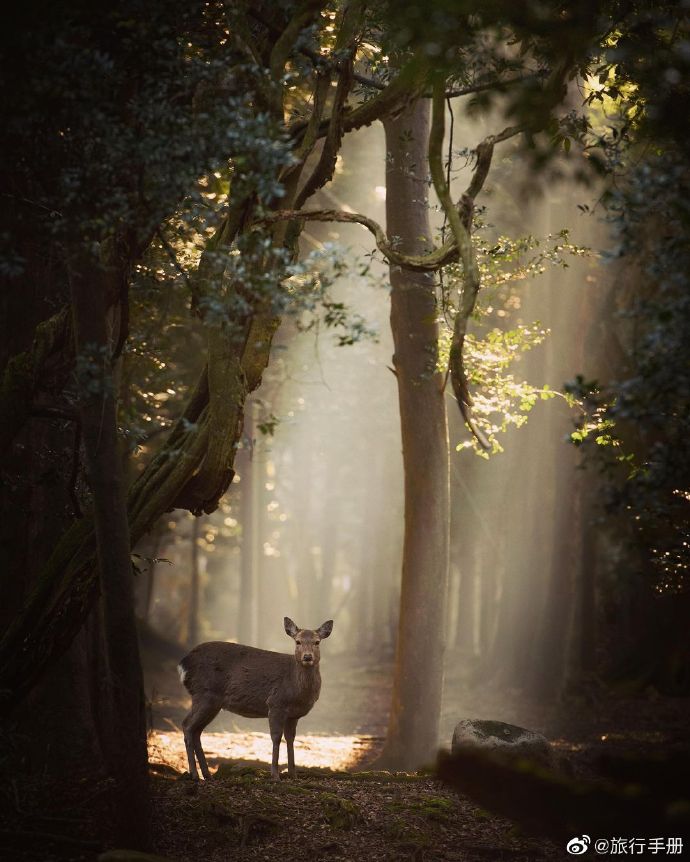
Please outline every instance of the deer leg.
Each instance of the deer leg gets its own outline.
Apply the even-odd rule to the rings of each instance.
[[[188,761],[189,774],[194,779],[198,779],[198,775],[195,757],[193,739],[187,725],[192,714],[191,712],[184,718],[182,723],[185,747]]]
[[[193,700],[192,708],[182,723],[190,774],[192,778],[198,779],[195,756],[199,763],[203,777],[208,780],[210,775],[201,743],[200,736],[204,729],[216,716],[220,710],[220,704],[215,701],[204,700],[198,701]]]
[[[288,765],[288,773],[289,777],[294,778],[296,777],[296,772],[294,754],[294,742],[298,718],[288,718],[285,723],[284,732],[287,747]]]
[[[194,737],[194,750],[203,776],[205,780],[210,779],[210,774],[204,752],[202,747],[200,738],[201,734],[200,730]]]
[[[283,734],[286,718],[283,712],[270,711],[268,716],[270,733],[273,745],[271,772],[271,778],[274,780],[280,780],[279,761],[279,754],[280,744]]]

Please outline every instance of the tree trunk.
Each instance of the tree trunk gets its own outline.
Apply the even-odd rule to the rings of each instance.
[[[267,588],[263,578],[264,560],[263,547],[265,532],[266,502],[266,467],[265,456],[256,445],[257,426],[256,415],[256,405],[252,402],[248,407],[245,419],[245,436],[249,441],[248,449],[242,451],[240,494],[240,516],[242,528],[240,575],[239,623],[238,630],[240,643],[259,645],[270,631],[271,622],[264,619],[267,602],[266,592]]]
[[[354,587],[356,604],[353,609],[357,647],[369,656],[372,647],[373,603],[372,581],[376,576],[374,567],[378,524],[377,520],[378,508],[376,496],[367,485],[363,485],[364,497],[360,503],[363,520],[360,528],[362,538],[357,561],[358,579]],[[375,488],[380,486],[378,477],[372,484]]]
[[[577,614],[576,641],[577,653],[574,657],[574,666],[578,675],[585,677],[594,673],[596,665],[598,634],[597,617],[596,581],[598,557],[597,550],[597,526],[594,520],[594,504],[591,485],[595,480],[590,474],[582,482],[580,526],[580,541],[581,551],[578,571],[577,596]]]
[[[198,542],[200,530],[199,517],[194,517],[191,527],[191,533],[190,540],[191,544],[190,575],[190,592],[188,610],[187,644],[190,649],[199,643],[199,601],[200,583],[199,560],[199,547]]]
[[[255,533],[256,529],[255,516],[255,473],[258,465],[250,447],[240,451],[240,514],[241,530],[240,590],[238,614],[238,642],[256,645],[257,631],[257,579],[255,549]],[[253,414],[253,405],[250,404],[245,417],[245,437],[249,439],[249,447],[253,446],[254,429]]]
[[[536,631],[530,672],[525,678],[528,687],[534,695],[548,703],[556,701],[565,685],[567,676],[567,660],[572,632],[575,576],[578,567],[579,539],[579,530],[573,528],[579,523],[578,510],[579,506],[577,482],[568,468],[572,459],[568,458],[558,471],[556,478],[556,496],[557,506],[553,520],[551,542],[553,549],[550,566],[546,600]]]
[[[457,576],[459,583],[458,589],[457,622],[454,645],[461,658],[467,659],[475,655],[475,608],[477,603],[476,596],[476,558],[477,552],[476,539],[470,536],[468,540],[468,549],[464,559],[464,568],[461,568]]]
[[[394,363],[398,384],[404,469],[405,515],[401,595],[392,704],[381,765],[406,769],[417,768],[436,754],[442,689],[449,545],[449,445],[442,376],[437,369],[438,335],[436,299],[433,277],[391,266],[391,324],[395,348]],[[429,132],[429,103],[424,99],[414,102],[401,116],[384,122],[387,148],[387,230],[390,237],[398,237],[403,252],[419,253],[432,243],[428,216],[427,147]]]
[[[105,662],[105,685],[101,732],[107,771],[114,780],[112,793],[114,838],[119,846],[145,849],[149,842],[149,809],[146,728],[142,675],[135,620],[132,566],[124,480],[117,436],[116,402],[107,322],[104,284],[107,273],[96,261],[81,259],[73,261],[70,273],[76,353],[82,369],[79,412],[93,504],[93,517],[99,575],[101,623]]]
[[[153,597],[155,592],[156,578],[156,569],[158,564],[156,560],[158,556],[159,546],[159,541],[157,540],[154,546],[154,552],[150,561],[147,574],[146,588],[142,618],[148,624],[150,623],[153,606]]]
[[[338,551],[340,516],[342,497],[338,490],[342,486],[339,481],[335,490],[331,489],[326,504],[324,519],[325,533],[322,548],[320,580],[318,586],[317,612],[315,616],[320,619],[322,617],[327,618],[332,612],[332,596],[333,582],[337,569],[336,564]]]

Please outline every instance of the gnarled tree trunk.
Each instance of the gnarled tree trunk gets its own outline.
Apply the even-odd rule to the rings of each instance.
[[[107,772],[114,780],[112,791],[114,837],[120,846],[146,849],[149,842],[149,813],[146,729],[142,674],[135,621],[133,579],[124,477],[117,436],[116,397],[108,326],[103,267],[100,262],[82,257],[71,262],[70,275],[76,352],[83,368],[88,368],[88,378],[81,379],[79,415],[93,504],[93,519],[100,592],[100,615],[105,672],[100,734]]]

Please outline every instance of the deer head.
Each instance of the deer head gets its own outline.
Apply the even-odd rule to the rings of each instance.
[[[333,620],[328,620],[315,630],[301,629],[289,618],[285,616],[284,623],[286,633],[295,640],[295,659],[298,664],[304,667],[312,667],[317,666],[320,660],[320,641],[331,634],[333,626]]]

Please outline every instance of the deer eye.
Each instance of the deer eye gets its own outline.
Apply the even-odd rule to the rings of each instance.
[[[315,640],[314,643],[315,645],[319,645],[320,644],[320,640]]]
[[[300,640],[296,640],[296,644],[299,645],[301,645],[301,641]]]

